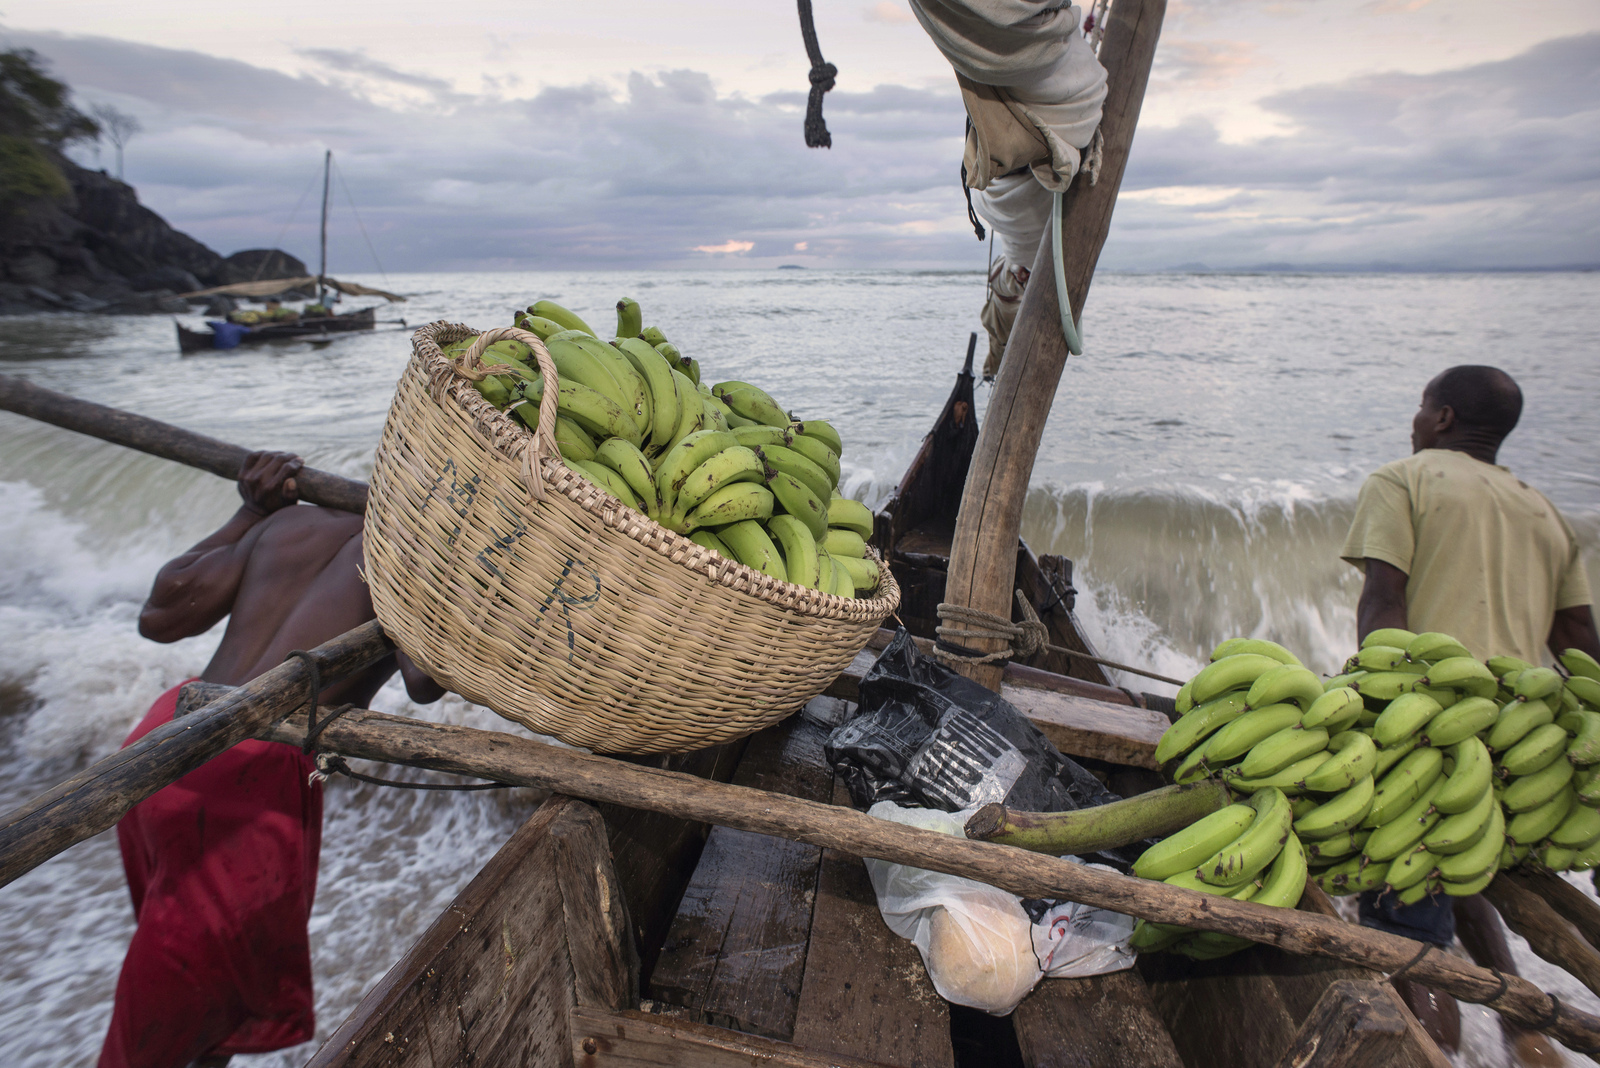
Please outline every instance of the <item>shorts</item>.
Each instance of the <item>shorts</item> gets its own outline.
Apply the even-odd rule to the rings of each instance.
[[[1366,891],[1361,894],[1359,900],[1360,925],[1447,948],[1454,942],[1456,929],[1453,897],[1439,892],[1413,905],[1401,904],[1393,892]]]

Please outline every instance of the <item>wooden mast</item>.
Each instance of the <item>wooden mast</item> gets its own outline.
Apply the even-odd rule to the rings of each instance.
[[[1037,255],[982,426],[965,486],[950,558],[945,601],[1010,618],[1022,511],[1037,451],[1068,352],[1061,330],[1048,233]],[[1101,128],[1105,145],[1098,181],[1092,186],[1080,177],[1066,192],[1063,206],[1064,270],[1073,319],[1080,317],[1097,259],[1105,240],[1130,149],[1166,7],[1166,0],[1117,0],[1111,5],[1099,56],[1109,75]],[[1003,669],[1000,664],[962,665],[963,673],[991,689],[998,689]],[[1003,648],[1004,641],[969,639],[961,643],[986,653]]]
[[[327,231],[330,185],[331,163],[331,150],[325,150],[324,181],[322,196],[320,231],[320,262],[318,278],[318,302],[326,308],[325,297],[325,289],[327,254]]]

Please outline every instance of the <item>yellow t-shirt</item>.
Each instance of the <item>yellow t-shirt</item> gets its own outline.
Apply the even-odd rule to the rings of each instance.
[[[1511,655],[1536,663],[1548,663],[1547,639],[1556,610],[1591,603],[1590,590],[1574,530],[1543,495],[1520,481],[1503,466],[1487,464],[1456,450],[1428,449],[1378,469],[1364,483],[1341,557],[1364,571],[1364,558],[1379,559],[1407,573],[1407,626],[1414,631],[1442,631],[1455,637],[1477,656]]]

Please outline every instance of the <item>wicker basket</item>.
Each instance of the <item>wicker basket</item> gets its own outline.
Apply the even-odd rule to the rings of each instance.
[[[881,584],[872,599],[842,598],[784,582],[725,558],[657,524],[566,467],[553,440],[555,389],[544,390],[538,434],[531,434],[480,396],[472,384],[486,373],[479,356],[494,340],[512,336],[531,345],[548,384],[556,373],[540,340],[520,329],[489,330],[455,362],[439,348],[477,333],[464,325],[437,322],[417,331],[377,452],[365,522],[365,569],[377,617],[394,641],[440,684],[532,729],[600,752],[683,752],[747,735],[790,714],[839,675],[899,601],[899,587],[879,560]]]

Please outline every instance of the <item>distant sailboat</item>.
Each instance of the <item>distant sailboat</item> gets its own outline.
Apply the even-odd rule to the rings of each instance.
[[[333,340],[332,335],[373,329],[376,323],[375,305],[345,313],[302,316],[288,321],[251,324],[210,321],[207,330],[191,330],[177,323],[178,343],[181,352],[234,348],[240,345],[287,339]],[[316,284],[317,304],[324,309],[328,306],[327,294],[331,291],[350,296],[376,296],[391,302],[404,302],[405,297],[379,289],[336,279],[327,275],[327,236],[332,152],[325,152],[320,231],[320,261],[318,275],[256,280],[219,286],[180,295],[185,298],[217,295],[258,299]]]

